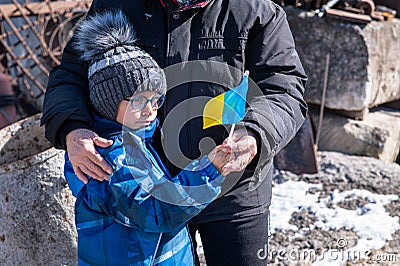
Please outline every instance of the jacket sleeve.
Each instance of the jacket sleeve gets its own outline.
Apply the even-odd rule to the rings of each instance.
[[[75,37],[73,36],[64,49],[60,65],[53,68],[50,74],[48,83],[45,94],[43,106],[43,113],[40,124],[45,125],[45,135],[54,147],[65,149],[65,136],[74,129],[81,128],[91,128],[91,118],[89,110],[89,101],[87,71],[88,65],[80,59],[79,55],[74,48],[74,41]],[[88,15],[92,14],[97,11],[102,1],[94,0],[88,12]]]
[[[249,83],[249,105],[242,124],[258,134],[260,142],[259,165],[269,160],[292,139],[306,118],[307,106],[303,97],[307,77],[295,48],[294,40],[283,9],[271,2],[262,5],[266,10],[261,9],[255,23],[249,32],[245,54],[246,58],[246,67],[250,72],[250,77],[255,83]]]
[[[148,165],[137,167],[141,162],[136,161],[135,165],[127,166],[120,157],[112,161],[114,171],[107,182],[101,182],[91,179],[86,187],[87,194],[83,200],[94,210],[105,212],[121,223],[130,226],[137,226],[143,230],[150,232],[170,232],[183,226],[190,219],[196,215],[218,196],[221,190],[221,184],[224,179],[206,157],[194,162],[169,181],[159,169],[155,169]],[[154,174],[149,174],[150,170]]]

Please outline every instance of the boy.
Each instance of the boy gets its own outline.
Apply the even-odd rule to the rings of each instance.
[[[69,185],[76,199],[75,212],[76,225],[78,233],[78,265],[194,265],[192,247],[186,224],[188,220],[197,214],[219,195],[224,177],[223,167],[229,160],[230,154],[226,145],[216,147],[209,155],[194,161],[176,176],[171,177],[151,145],[151,138],[158,125],[157,110],[164,102],[166,90],[166,80],[163,72],[157,64],[148,54],[136,47],[134,32],[128,20],[121,12],[115,13],[108,12],[88,18],[78,27],[76,48],[81,52],[83,59],[89,62],[89,82],[90,98],[94,111],[94,127],[99,135],[113,141],[113,145],[108,148],[99,148],[98,151],[114,169],[106,182],[100,182],[89,177],[88,183],[84,184],[75,174],[67,154],[64,171]]]

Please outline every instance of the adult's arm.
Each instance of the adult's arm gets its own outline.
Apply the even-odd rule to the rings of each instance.
[[[45,94],[43,106],[43,113],[40,124],[45,125],[45,135],[55,148],[66,149],[66,138],[67,134],[76,129],[91,129],[92,121],[90,114],[88,84],[88,79],[87,74],[88,68],[88,64],[80,58],[80,55],[76,49],[74,49],[75,35],[74,34],[64,49],[60,65],[54,67],[50,73],[48,83]],[[90,8],[87,13],[88,17],[101,10],[103,0],[94,0]]]
[[[73,48],[74,36],[66,46],[63,53],[61,64],[57,66],[51,71],[45,95],[43,107],[43,115],[40,122],[45,125],[45,134],[47,139],[52,143],[55,148],[66,149],[66,135],[75,129],[81,128],[90,129],[92,122],[89,109],[89,99],[87,71],[88,67],[86,62],[82,61],[77,53]]]
[[[307,78],[295,48],[294,40],[283,9],[270,1],[263,1],[265,4],[259,6],[258,15],[256,22],[249,32],[245,54],[247,59],[245,69],[250,71],[250,78],[258,85],[256,89],[250,84],[248,96],[249,106],[242,124],[253,133],[257,133],[258,145],[257,163],[262,165],[269,160],[293,138],[305,119],[307,111],[307,106],[303,98],[304,91]]]
[[[88,181],[86,175],[89,175],[98,180],[106,180],[112,171],[110,166],[106,162],[100,154],[96,151],[95,146],[106,147],[112,144],[111,142],[98,136],[97,134],[90,130],[92,123],[92,119],[90,113],[87,71],[88,67],[87,63],[80,59],[80,56],[74,48],[75,36],[73,36],[64,49],[62,59],[60,65],[55,67],[50,73],[49,80],[45,95],[43,107],[43,115],[41,121],[42,125],[45,125],[45,136],[51,142],[54,147],[67,150],[76,173],[80,180],[86,183]],[[89,16],[99,9],[101,1],[94,1],[88,13]]]

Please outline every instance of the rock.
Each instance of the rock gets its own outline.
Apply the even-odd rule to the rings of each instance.
[[[44,128],[39,127],[40,116],[38,115],[20,121],[0,130],[0,225],[0,265],[76,265],[77,259],[77,249],[76,244],[77,236],[74,224],[74,204],[75,200],[71,193],[63,176],[63,156],[64,152],[50,147],[50,143],[44,139]]]
[[[333,112],[326,111],[323,117],[323,122],[321,130],[320,137],[318,144],[318,149],[328,151],[336,151],[348,154],[368,156],[391,162],[395,161],[399,153],[400,141],[400,110],[384,108],[377,108],[370,111],[362,121],[351,119],[338,115]],[[315,109],[310,112],[314,125],[318,125],[319,115]]]
[[[296,47],[309,78],[305,94],[306,102],[320,104],[322,94],[326,59],[326,55],[330,53],[329,73],[325,106],[332,109],[339,110],[353,111],[359,114],[365,114],[368,108],[400,98],[400,50],[400,20],[396,19],[390,22],[386,21],[382,22],[373,21],[365,25],[360,25],[324,17],[320,18],[301,11],[299,8],[285,7],[296,44]]]

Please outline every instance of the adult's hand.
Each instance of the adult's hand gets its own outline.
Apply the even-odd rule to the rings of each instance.
[[[225,152],[231,152],[231,159],[222,169],[224,173],[237,172],[244,170],[254,157],[257,153],[257,141],[255,136],[249,131],[244,128],[239,129],[234,131],[233,135],[231,140],[225,139],[223,145],[224,148],[226,149]]]
[[[86,174],[99,181],[108,180],[108,175],[112,173],[112,168],[96,150],[94,145],[104,148],[111,146],[113,142],[109,140],[100,137],[92,131],[87,129],[76,129],[67,134],[66,139],[67,152],[75,173],[79,179],[86,184],[88,181]]]

